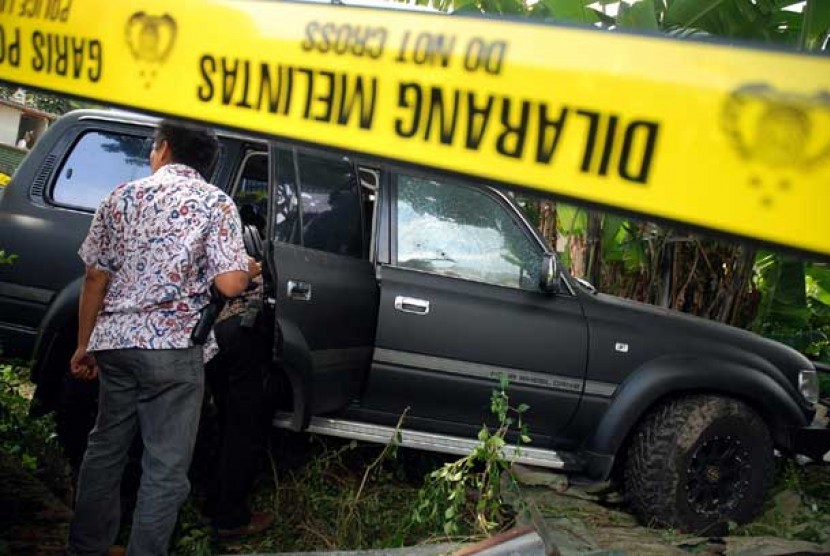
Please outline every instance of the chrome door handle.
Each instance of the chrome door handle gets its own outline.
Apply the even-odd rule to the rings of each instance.
[[[310,301],[311,299],[312,288],[310,283],[301,281],[288,280],[287,285],[287,295],[289,299],[304,301]]]
[[[425,315],[429,313],[430,305],[430,301],[415,298],[400,296],[395,297],[395,309],[399,311],[421,315]]]

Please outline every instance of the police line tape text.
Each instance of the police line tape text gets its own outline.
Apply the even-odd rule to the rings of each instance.
[[[6,64],[15,68],[19,67],[22,61],[28,59],[33,71],[95,82],[100,81],[103,64],[103,48],[100,40],[62,34],[33,31],[28,42],[22,42],[20,28],[7,29],[0,25],[0,65]],[[31,56],[24,50],[31,49]]]
[[[583,173],[605,176],[615,173],[629,182],[647,184],[658,146],[660,124],[655,121],[639,117],[628,118],[601,110],[430,84],[410,81],[396,83],[396,114],[378,117],[376,100],[381,97],[381,80],[376,76],[224,57],[206,54],[200,58],[201,81],[195,92],[199,101],[278,115],[370,130],[389,125],[397,137],[448,146],[459,145],[470,151],[491,150],[506,158],[521,159],[527,157],[539,164],[552,165],[561,141],[580,140],[578,170]]]
[[[312,21],[305,27],[305,37],[300,46],[304,51],[363,57],[375,60],[380,59],[384,54],[389,35],[386,28],[360,25],[327,23]],[[445,68],[450,67],[458,39],[453,35],[423,31],[416,32],[405,31],[394,52],[394,62]],[[506,40],[489,40],[479,37],[472,37],[464,43],[461,65],[468,72],[483,71],[496,76],[501,73],[507,49]]]
[[[48,21],[55,21],[66,22],[69,17],[73,0],[0,0],[0,14],[4,13],[22,18],[37,19],[42,19]]]

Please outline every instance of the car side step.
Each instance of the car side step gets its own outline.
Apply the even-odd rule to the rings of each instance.
[[[396,430],[392,427],[323,417],[313,416],[306,430],[308,432],[381,444],[389,444]],[[436,452],[466,456],[478,445],[478,441],[468,438],[404,429],[400,429],[401,439],[400,446]],[[516,455],[516,446],[508,445],[501,449],[505,457],[512,461],[529,465],[557,469],[566,468],[566,462],[555,451],[523,446]],[[276,413],[272,424],[279,428],[291,428],[292,416],[288,413]]]

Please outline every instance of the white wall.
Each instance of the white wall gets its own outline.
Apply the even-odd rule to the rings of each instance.
[[[3,143],[14,146],[16,142],[19,129],[20,119],[20,111],[11,107],[0,104],[0,143]]]

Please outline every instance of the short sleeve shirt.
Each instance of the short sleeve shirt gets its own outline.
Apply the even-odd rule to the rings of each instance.
[[[241,222],[234,203],[223,191],[205,182],[195,170],[183,164],[167,164],[147,178],[119,186],[101,202],[79,254],[84,263],[109,273],[109,286],[89,343],[89,351],[136,348],[149,349],[180,349],[192,346],[190,335],[199,318],[199,312],[210,300],[209,286],[218,274],[233,271],[247,271],[248,264],[241,233]],[[217,350],[212,333],[205,346],[205,358],[209,359]]]

